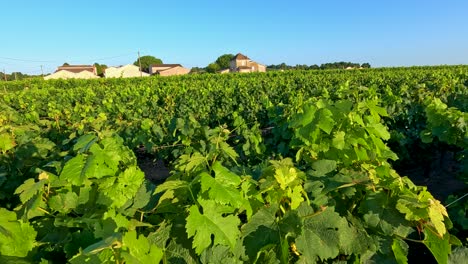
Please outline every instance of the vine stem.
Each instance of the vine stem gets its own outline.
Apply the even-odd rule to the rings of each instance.
[[[40,211],[41,211],[49,215],[53,216],[55,216],[46,210],[40,207],[36,208]]]
[[[404,240],[405,240],[417,243],[423,243],[423,241],[421,240],[417,240],[403,237],[399,235],[395,235]]]
[[[191,189],[190,183],[188,187],[187,187],[189,191],[194,202],[194,204],[195,202],[198,208],[202,208],[201,203],[200,205],[197,199],[195,199],[195,197]]]

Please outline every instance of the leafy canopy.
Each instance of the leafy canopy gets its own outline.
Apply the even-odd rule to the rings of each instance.
[[[142,71],[147,72],[149,72],[149,67],[154,64],[162,64],[163,62],[162,60],[153,56],[147,55],[146,56],[142,56],[139,60],[137,59],[133,64],[136,66],[140,66],[140,61],[141,63],[141,65]]]

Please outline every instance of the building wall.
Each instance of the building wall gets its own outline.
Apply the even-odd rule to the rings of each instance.
[[[249,60],[238,60],[234,61],[231,61],[230,64],[230,71],[233,72],[266,72],[266,66]],[[239,67],[249,67],[249,69],[239,69]]]
[[[248,60],[236,60],[237,67],[244,66],[249,66],[249,62],[251,61]]]
[[[54,79],[65,79],[74,78],[74,76],[75,74],[69,71],[64,70],[60,70],[54,73],[44,77],[45,80]]]
[[[231,60],[230,63],[230,70],[231,72],[235,72],[237,67],[236,61],[235,60]]]
[[[266,66],[261,64],[258,64],[258,70],[256,71],[261,72],[266,72]]]
[[[238,69],[238,72],[243,73],[249,73],[253,71],[250,69]]]
[[[87,71],[97,75],[97,70],[95,66],[94,65],[90,66],[84,66],[70,65],[68,66],[59,66],[57,70],[57,72],[63,70],[75,73],[79,73],[83,71]]]
[[[160,77],[161,76],[165,76],[180,75],[188,74],[190,71],[191,70],[183,67],[178,66],[159,72]]]
[[[105,72],[105,77],[108,78],[122,78],[141,77],[145,77],[149,76],[149,74],[144,72],[140,72],[138,67],[134,65],[125,65],[127,66],[117,67],[111,67],[106,69]]]
[[[159,71],[163,71],[171,68],[172,67],[164,66],[151,66],[153,67],[149,67],[149,72],[151,75],[157,73]]]
[[[81,71],[83,72],[76,73],[73,78],[80,79],[94,79],[99,78],[98,76],[91,72],[87,71]]]
[[[90,79],[99,78],[98,76],[93,73],[89,71],[84,71],[77,73],[72,72],[65,70],[60,70],[43,78],[46,80],[53,79]]]
[[[230,68],[231,72],[236,72],[238,71],[238,67],[246,66],[250,66],[250,60],[232,60],[230,63]],[[245,69],[244,71],[241,72],[245,72]]]

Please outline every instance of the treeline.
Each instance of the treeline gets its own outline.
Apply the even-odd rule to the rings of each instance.
[[[37,75],[30,75],[19,72],[13,72],[10,74],[5,74],[2,72],[0,72],[0,81],[8,81],[21,80],[38,77],[41,77]]]
[[[371,65],[368,63],[361,63],[363,64],[348,62],[336,62],[332,63],[325,63],[320,65],[320,66],[316,64],[312,65],[308,65],[304,64],[302,65],[298,64],[294,66],[283,63],[276,65],[269,65],[267,66],[267,70],[308,70],[329,69],[336,69],[357,68],[371,68]]]

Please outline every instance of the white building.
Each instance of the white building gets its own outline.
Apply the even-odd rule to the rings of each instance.
[[[132,64],[122,66],[118,67],[110,67],[105,70],[104,76],[107,78],[123,78],[140,77],[144,77],[151,76],[147,73],[139,71],[139,67]]]
[[[79,79],[92,79],[99,78],[96,74],[96,67],[93,65],[64,65],[66,66],[61,66],[57,68],[57,69],[54,73],[44,77],[45,80],[54,79],[68,79],[72,78]]]
[[[72,72],[65,70],[60,70],[52,74],[48,75],[44,77],[44,80],[57,79],[95,79],[100,77],[88,71],[84,71],[77,73]]]

